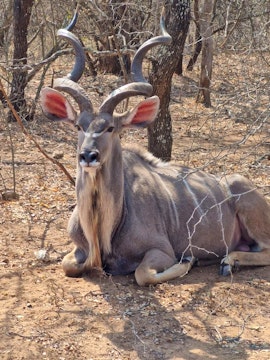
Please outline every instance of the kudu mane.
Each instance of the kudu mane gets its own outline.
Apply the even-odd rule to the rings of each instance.
[[[134,153],[135,154],[143,161],[154,167],[158,168],[162,168],[164,167],[169,168],[176,164],[173,161],[167,162],[160,160],[162,159],[157,158],[152,154],[144,149],[141,145],[135,144],[125,144],[123,147],[123,151],[128,152]]]

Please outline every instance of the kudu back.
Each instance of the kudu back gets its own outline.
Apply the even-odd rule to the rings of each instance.
[[[78,142],[76,190],[77,204],[69,221],[68,232],[75,245],[74,249],[63,258],[63,268],[67,276],[78,276],[96,267],[104,269],[109,274],[128,274],[134,272],[136,280],[139,285],[155,284],[185,275],[196,261],[210,261],[221,258],[221,273],[226,276],[238,265],[270,265],[270,206],[264,198],[247,179],[237,174],[220,178],[201,171],[185,167],[172,163],[164,163],[140,147],[133,145],[126,147],[121,146],[119,135],[122,129],[132,127],[146,127],[153,122],[159,110],[159,100],[157,96],[152,96],[152,87],[144,78],[142,72],[142,63],[147,51],[154,46],[170,43],[170,38],[164,27],[164,18],[161,22],[162,34],[147,41],[141,46],[135,55],[132,65],[133,82],[122,86],[111,93],[96,112],[91,102],[83,89],[77,83],[84,71],[84,51],[79,40],[66,29],[59,30],[58,35],[63,37],[73,45],[76,56],[76,61],[71,74],[54,82],[54,88],[43,88],[41,96],[41,102],[44,113],[50,120],[70,123],[78,129]],[[123,100],[140,94],[147,97],[131,110],[121,114],[114,114],[115,107]],[[67,98],[63,93],[66,93],[75,99],[79,108],[78,116]]]

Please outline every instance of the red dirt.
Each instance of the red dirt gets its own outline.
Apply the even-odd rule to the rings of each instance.
[[[60,170],[48,161],[21,132],[16,124],[12,124],[11,129],[15,151],[16,191],[20,198],[8,201],[1,199],[0,255],[1,290],[0,297],[0,319],[1,323],[0,352],[1,359],[73,359],[149,359],[208,360],[255,359],[266,360],[270,358],[270,268],[265,267],[244,269],[230,277],[225,278],[218,275],[218,266],[195,268],[186,277],[153,287],[141,288],[136,285],[133,276],[121,277],[109,277],[97,271],[78,279],[64,277],[60,259],[73,248],[67,237],[66,226],[71,212],[70,208],[75,201],[74,189]],[[239,116],[240,104],[219,103],[220,99],[216,94],[213,108],[207,110],[186,95],[193,95],[191,78],[176,79],[172,95],[171,109],[174,121],[174,141],[173,158],[189,166],[200,166],[209,171],[223,173],[237,171],[250,176],[269,199],[269,154],[269,128],[267,124],[241,144],[236,145],[252,130],[253,123],[243,111],[256,111],[246,105]],[[76,148],[76,134],[61,125],[38,121],[27,126],[47,152],[60,160],[71,173],[75,176]],[[0,136],[2,147],[1,161],[2,193],[6,194],[3,184],[10,190],[12,185],[11,153],[6,124],[2,122]],[[124,135],[125,142],[138,141],[145,144],[146,132],[133,131]],[[214,87],[221,98],[223,88],[229,86],[226,82],[216,81]],[[237,115],[237,121],[226,112],[226,108]]]

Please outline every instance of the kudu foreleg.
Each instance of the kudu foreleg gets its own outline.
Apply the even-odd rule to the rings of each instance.
[[[145,255],[143,260],[137,268],[135,272],[135,277],[138,285],[142,286],[153,285],[171,280],[185,275],[189,272],[193,265],[196,259],[192,257],[189,261],[184,262],[180,263],[175,263],[175,259],[163,252],[157,249],[153,249],[148,251]]]
[[[71,239],[75,245],[74,249],[63,258],[62,263],[63,269],[66,275],[72,277],[76,277],[81,275],[85,272],[89,271],[91,267],[88,260],[89,258],[89,246],[82,229],[80,223],[78,213],[78,209],[76,205],[70,218],[68,226],[68,232]]]

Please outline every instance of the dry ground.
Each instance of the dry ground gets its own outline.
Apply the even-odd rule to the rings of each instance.
[[[11,124],[11,131],[15,152],[16,190],[20,198],[7,201],[2,198],[0,213],[0,359],[120,359],[177,359],[189,360],[270,359],[270,268],[247,268],[227,278],[218,276],[218,266],[195,268],[186,277],[153,287],[139,288],[132,277],[108,277],[96,271],[82,278],[74,279],[65,277],[61,268],[61,258],[73,247],[67,237],[66,226],[74,200],[74,189],[60,170],[48,161],[22,133],[16,124]],[[217,56],[215,65],[222,66],[222,74],[214,74],[213,93],[213,108],[205,109],[194,102],[195,82],[190,78],[175,78],[171,108],[174,124],[174,141],[173,158],[186,165],[204,168],[209,171],[221,174],[238,171],[253,179],[255,183],[269,199],[270,152],[269,131],[269,66],[263,74],[253,65],[258,63],[258,59],[249,57],[241,60],[247,65],[247,61],[252,62],[245,74],[242,65],[234,66],[236,59],[229,55],[223,62]],[[59,158],[74,177],[75,173],[76,136],[70,129],[43,121],[39,116],[36,122],[27,125],[43,148],[52,156]],[[1,177],[0,186],[2,194],[12,187],[11,177],[12,173],[10,143],[6,124],[2,119],[0,132],[1,154]],[[124,141],[146,143],[146,132],[133,131],[124,135]],[[104,77],[90,85],[104,87]],[[102,101],[94,94],[95,101]]]

